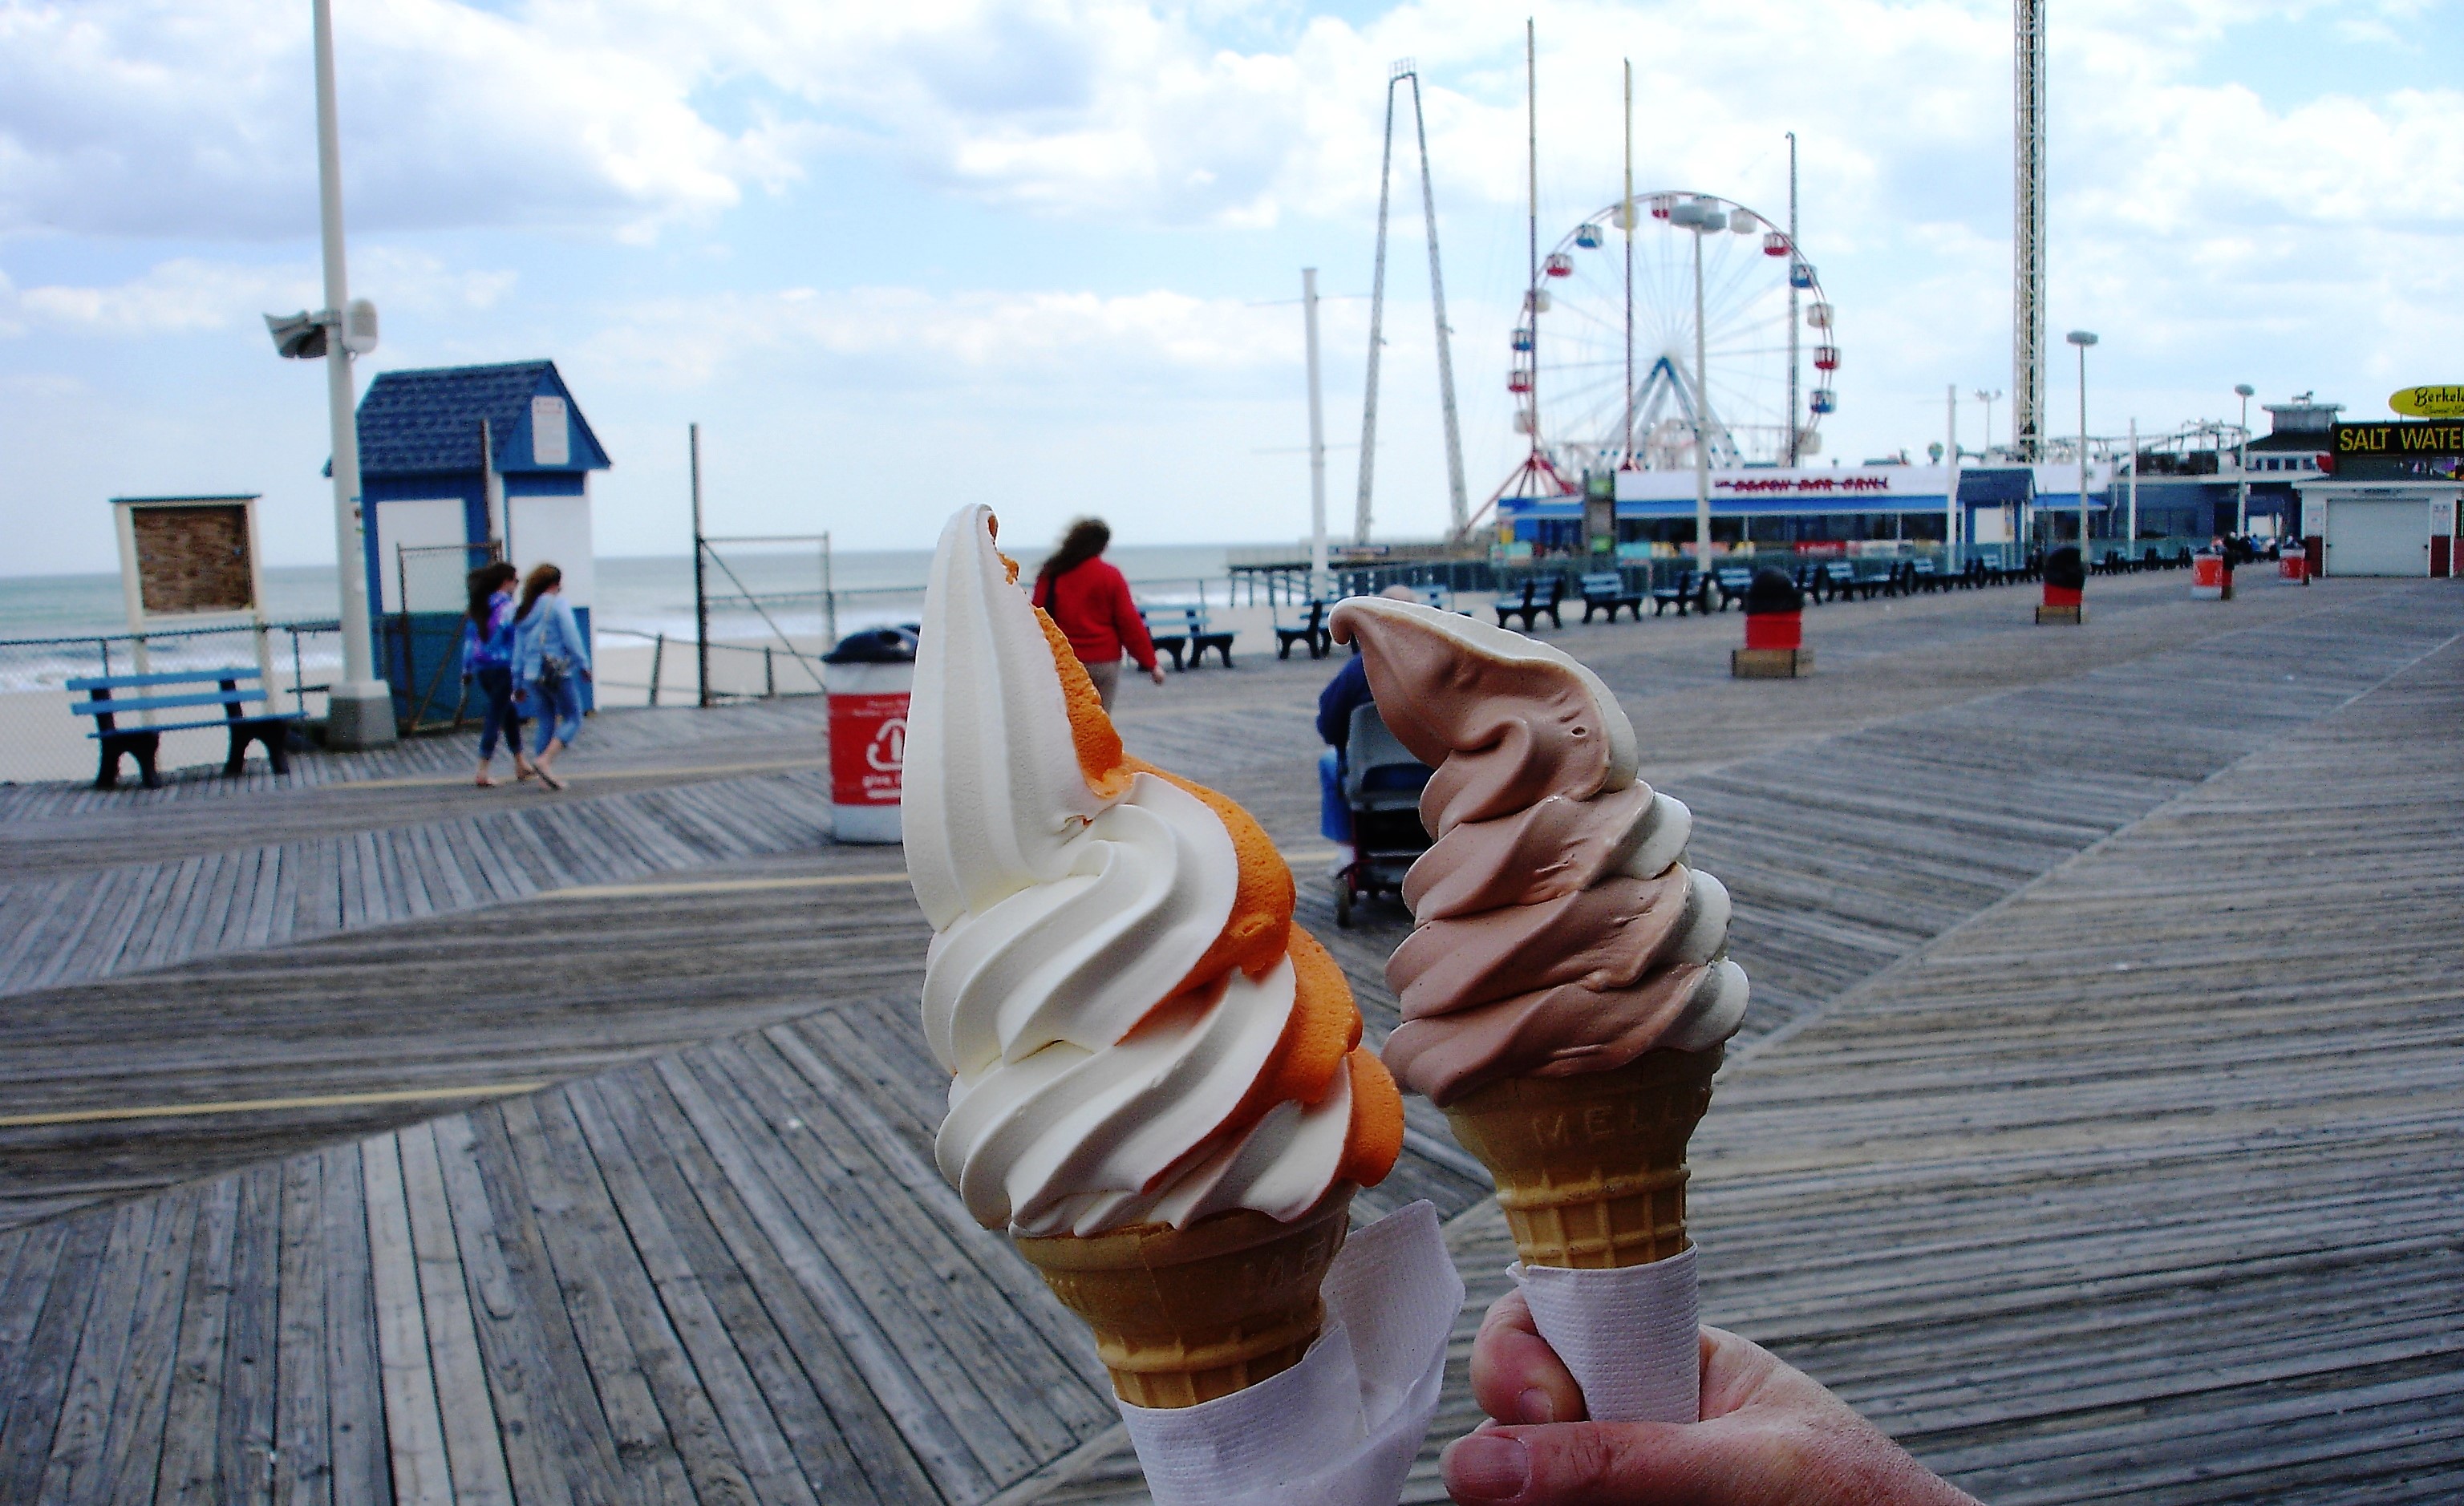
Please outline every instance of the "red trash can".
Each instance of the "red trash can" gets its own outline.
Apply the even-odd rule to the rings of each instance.
[[[2194,600],[2225,600],[2231,583],[2225,558],[2220,552],[2203,551],[2194,557],[2191,594]]]
[[[827,692],[833,838],[840,842],[894,843],[901,841],[900,809],[907,722],[913,676],[916,640],[911,631],[885,626],[849,635],[823,659]]]

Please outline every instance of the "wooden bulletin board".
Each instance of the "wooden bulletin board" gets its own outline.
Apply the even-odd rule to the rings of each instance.
[[[174,619],[262,617],[253,511],[253,495],[188,498],[119,498],[114,503],[120,521],[123,583],[133,631]]]

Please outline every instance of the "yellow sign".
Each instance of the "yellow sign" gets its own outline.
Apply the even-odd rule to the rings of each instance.
[[[2464,385],[2421,385],[2400,389],[2387,400],[2391,410],[2399,414],[2427,418],[2464,418]]]

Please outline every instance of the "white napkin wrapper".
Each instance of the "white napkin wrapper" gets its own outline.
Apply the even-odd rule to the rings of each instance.
[[[1155,1506],[1394,1506],[1437,1409],[1448,1339],[1465,1293],[1442,1243],[1435,1208],[1421,1200],[1350,1234],[1322,1285],[1328,1322],[1298,1365],[1239,1392],[1187,1408],[1151,1408],[1118,1403]]]
[[[1696,1250],[1691,1246],[1674,1257],[1617,1270],[1572,1270],[1513,1264],[1507,1271],[1523,1292],[1540,1335],[1566,1364],[1584,1395],[1590,1417],[1595,1421],[1692,1423],[1699,1420],[1700,1389],[1699,1318]]]

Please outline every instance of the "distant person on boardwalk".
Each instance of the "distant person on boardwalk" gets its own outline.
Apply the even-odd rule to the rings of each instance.
[[[1071,522],[1057,551],[1039,569],[1031,600],[1052,617],[1093,681],[1107,713],[1114,707],[1125,650],[1158,686],[1166,683],[1152,641],[1121,572],[1101,557],[1111,539],[1110,528],[1099,518],[1084,517]]]
[[[534,769],[540,781],[552,791],[565,788],[551,769],[560,753],[577,738],[583,713],[581,685],[592,678],[588,651],[572,608],[561,599],[561,571],[552,563],[536,565],[524,580],[514,634],[513,672],[523,708],[538,726]]]
[[[532,771],[522,753],[520,720],[516,710],[512,668],[515,610],[513,588],[520,577],[512,564],[497,561],[472,572],[468,579],[469,600],[462,640],[462,676],[465,686],[475,686],[484,702],[476,784],[482,788],[495,785],[491,770],[495,750],[501,734],[509,748],[518,778],[531,778]]]

